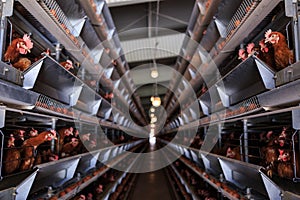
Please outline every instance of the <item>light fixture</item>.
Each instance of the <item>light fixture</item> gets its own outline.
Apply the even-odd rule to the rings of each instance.
[[[151,118],[155,116],[154,113],[151,113],[150,116]]]
[[[159,74],[156,67],[152,69],[151,70],[151,76],[152,78],[156,78],[160,75]]]
[[[155,79],[154,90],[154,96],[152,100],[151,98],[152,105],[155,107],[159,107],[161,104],[161,100],[159,96],[158,97],[157,78],[159,75],[157,68],[156,57],[156,56],[158,48],[158,43],[159,45],[158,38],[158,28],[159,10],[159,5],[160,1],[158,0],[157,3],[156,10],[157,8],[156,14],[156,18],[155,35],[155,47],[154,51],[153,66],[151,70],[151,77]]]
[[[161,105],[161,101],[160,97],[157,96],[153,98],[152,105],[155,107],[159,107]]]
[[[155,128],[155,124],[150,124],[151,129],[152,128]]]
[[[150,129],[150,136],[153,135],[154,137],[155,130],[154,129]]]
[[[149,137],[154,137],[155,133],[154,135],[154,129],[151,133],[150,131]],[[151,128],[151,130],[152,130],[152,129]]]
[[[150,110],[150,112],[154,113],[155,112],[155,108],[153,107],[151,107]]]
[[[156,137],[151,137],[149,138],[149,142],[151,145],[155,145],[156,143]]]
[[[157,121],[157,117],[155,116],[151,118],[151,123],[156,123]]]
[[[154,96],[151,96],[150,101],[153,102],[154,100]]]

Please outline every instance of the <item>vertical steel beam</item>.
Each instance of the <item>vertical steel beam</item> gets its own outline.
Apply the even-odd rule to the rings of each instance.
[[[50,148],[51,152],[53,152],[54,154],[55,150],[55,140],[51,140],[51,144]],[[56,120],[57,119],[53,118],[52,119],[51,129],[54,130],[56,129]],[[57,141],[57,142],[59,146],[59,137]],[[60,134],[56,134],[58,138],[59,135]],[[56,152],[59,153],[61,152]]]
[[[218,145],[221,150],[222,146],[222,140],[221,142],[222,138],[222,125],[220,122],[218,125]]]
[[[248,143],[248,128],[247,124],[248,120],[246,119],[244,119],[243,122],[244,139],[244,152],[245,162],[249,162],[249,158]]]
[[[298,62],[300,59],[300,40],[299,42],[300,34],[300,29],[299,18],[300,20],[299,11],[299,4],[297,0],[285,0],[285,15],[292,18],[291,22],[292,22],[293,37],[294,47],[294,57],[296,62]]]

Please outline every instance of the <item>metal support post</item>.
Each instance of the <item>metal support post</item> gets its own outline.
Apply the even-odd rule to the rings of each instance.
[[[55,151],[55,140],[51,140],[51,147],[50,148],[52,153],[56,152]],[[51,129],[54,130],[56,129],[56,119],[52,118],[52,120]],[[59,146],[59,138],[58,138],[57,142]],[[59,135],[60,134],[56,134],[57,137],[59,137]]]
[[[221,150],[222,147],[222,124],[219,123],[218,126],[218,145]]]
[[[244,154],[245,162],[249,163],[247,162],[249,162],[249,158],[248,143],[248,128],[247,124],[248,120],[246,119],[244,119],[243,122],[244,139]]]

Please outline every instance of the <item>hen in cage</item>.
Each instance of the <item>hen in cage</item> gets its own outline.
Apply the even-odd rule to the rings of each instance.
[[[293,51],[289,49],[286,39],[286,38],[282,33],[273,31],[270,28],[265,34],[265,43],[271,43],[274,49],[274,54],[273,54],[275,61],[275,69],[278,70],[284,69],[286,67],[293,63],[294,63],[294,56]]]
[[[15,145],[15,138],[13,134],[10,134],[10,137],[8,138],[6,147],[4,150],[3,169],[4,174],[7,175],[12,173],[16,171],[19,167],[21,162],[21,158],[20,149],[16,148]]]
[[[56,136],[56,132],[53,130],[49,130],[51,131],[45,131],[41,133],[37,136],[25,140],[22,146],[22,162],[20,166],[20,170],[22,171],[27,170],[32,168],[34,164],[36,156],[36,154],[35,152],[38,146],[47,141],[51,141],[53,139],[57,139]]]
[[[22,71],[26,70],[31,64],[31,62],[28,58],[22,57],[21,56],[21,55],[25,55],[28,53],[30,53],[30,51],[33,47],[33,43],[32,43],[29,35],[26,34],[22,37],[24,38],[18,38],[14,39],[8,47],[4,55],[4,61],[11,63],[14,67]]]

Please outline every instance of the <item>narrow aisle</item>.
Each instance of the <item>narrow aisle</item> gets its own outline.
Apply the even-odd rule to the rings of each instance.
[[[135,185],[131,194],[131,198],[128,199],[131,200],[158,200],[156,199],[170,200],[174,199],[172,193],[171,188],[169,184],[168,178],[165,173],[165,169],[160,169],[158,170],[151,170],[150,172],[137,174]],[[161,160],[166,158],[160,157],[164,155],[157,155],[151,154],[149,158],[147,159],[140,159],[139,162],[141,163],[136,165],[142,166],[146,164],[146,165],[150,167],[150,169],[155,167],[155,162],[160,162]],[[145,152],[149,152],[157,150],[155,145],[149,145],[149,146]]]
[[[138,175],[136,184],[134,188],[133,194],[131,200],[142,200],[140,199],[147,200],[155,200],[159,199],[168,200],[172,200],[171,192],[169,189],[169,183],[165,174],[163,170],[159,170],[157,171],[140,174]]]

